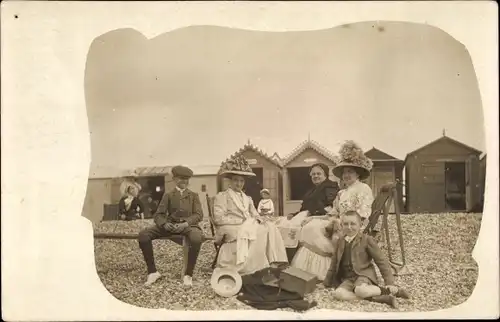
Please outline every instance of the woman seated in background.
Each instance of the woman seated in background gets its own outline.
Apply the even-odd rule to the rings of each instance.
[[[221,246],[217,262],[217,267],[235,269],[241,275],[251,274],[268,267],[272,264],[287,263],[286,251],[282,238],[277,228],[258,213],[251,198],[242,191],[246,177],[255,176],[247,162],[244,158],[238,157],[223,163],[221,175],[230,179],[230,185],[228,189],[217,194],[214,201],[214,224],[216,228],[216,242],[221,240],[225,241]]]
[[[318,163],[311,166],[310,171],[311,180],[314,185],[304,196],[299,212],[290,214],[285,218],[280,219],[277,223],[284,237],[286,247],[288,247],[288,252],[290,260],[294,257],[299,241],[300,233],[304,224],[313,218],[323,218],[331,208],[334,200],[339,190],[338,184],[329,179],[329,169],[326,164]],[[320,247],[325,249],[327,253],[330,249],[329,244],[326,240],[322,240]]]
[[[142,218],[144,217],[144,211],[145,209],[143,203],[139,200],[138,196],[139,190],[139,186],[133,183],[130,183],[124,186],[125,192],[124,196],[120,199],[119,204],[119,218],[126,221]]]
[[[349,211],[356,211],[363,218],[367,218],[371,212],[371,205],[373,201],[373,196],[369,186],[359,181],[365,179],[369,176],[372,165],[372,162],[365,156],[360,148],[353,141],[347,141],[341,148],[339,152],[340,158],[339,163],[333,168],[333,174],[337,177],[342,179],[343,189],[338,192],[332,206],[328,210],[326,215],[314,217],[309,217],[304,220],[300,236],[300,248],[294,257],[291,265],[316,275],[320,281],[324,279],[331,265],[331,259],[337,247],[336,243],[340,237],[340,216]]]

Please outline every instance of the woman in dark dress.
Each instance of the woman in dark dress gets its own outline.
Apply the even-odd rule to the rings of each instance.
[[[126,189],[126,194],[120,199],[119,204],[119,215],[120,219],[128,221],[136,219],[143,218],[144,211],[144,207],[143,203],[139,200],[138,195],[139,190],[136,185],[130,184]]]
[[[332,206],[339,190],[339,186],[337,182],[331,181],[328,177],[329,169],[327,165],[320,163],[311,166],[310,174],[314,187],[307,192],[303,198],[302,204],[299,212],[293,213],[288,215],[288,219],[292,219],[302,212],[307,211],[307,217],[314,216],[322,216],[327,214],[327,209]]]
[[[304,226],[314,219],[320,220],[320,227],[327,226],[328,220],[322,220],[330,217],[326,215],[330,210],[339,190],[338,184],[328,178],[329,170],[328,166],[322,163],[318,163],[311,166],[310,171],[311,179],[314,185],[304,196],[300,210],[298,212],[290,214],[285,218],[280,219],[277,224],[282,234],[289,258],[294,258],[302,251],[296,252],[300,240],[302,245],[302,231]],[[318,232],[324,228],[317,227]],[[322,238],[320,242],[324,242]]]

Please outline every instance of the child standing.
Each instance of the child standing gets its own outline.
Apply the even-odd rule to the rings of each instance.
[[[257,210],[260,215],[264,216],[274,216],[274,206],[273,202],[270,198],[270,193],[268,189],[262,189],[260,193],[260,194],[262,198],[260,202],[259,203]]]
[[[394,285],[394,278],[389,261],[380,249],[373,238],[361,232],[361,216],[355,211],[348,211],[342,216],[341,221],[342,237],[338,241],[336,250],[332,259],[331,265],[324,282],[325,287],[337,287],[335,291],[334,296],[339,300],[352,300],[363,299],[375,302],[387,304],[394,308],[397,308],[397,302],[395,297],[408,299],[409,296],[406,291]],[[377,285],[377,278],[375,268],[372,263],[372,260],[376,263],[381,273],[385,283],[385,287]]]

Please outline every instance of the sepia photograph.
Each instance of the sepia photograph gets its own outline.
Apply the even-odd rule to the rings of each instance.
[[[313,320],[498,318],[500,311],[498,184],[498,5],[483,1],[318,1],[4,1],[1,5],[2,110],[1,115],[2,183],[1,224],[2,244],[2,321]]]
[[[466,301],[476,286],[479,267],[471,255],[481,226],[485,186],[486,156],[483,114],[477,78],[467,48],[445,32],[429,25],[388,21],[366,21],[311,31],[271,32],[210,25],[195,25],[166,32],[149,40],[134,28],[112,30],[95,38],[88,49],[84,83],[92,156],[83,214],[93,223],[96,271],[105,288],[120,301],[140,307],[179,310],[285,310],[299,312],[320,309],[355,311],[433,311],[454,307]]]

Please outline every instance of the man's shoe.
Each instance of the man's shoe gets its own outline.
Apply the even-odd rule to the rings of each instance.
[[[156,282],[158,279],[162,277],[160,273],[158,272],[153,272],[155,273],[150,273],[147,278],[147,280],[145,284],[145,286],[149,286]]]
[[[189,286],[189,287],[193,285],[192,278],[191,276],[185,275],[183,279],[183,282],[184,286]]]

